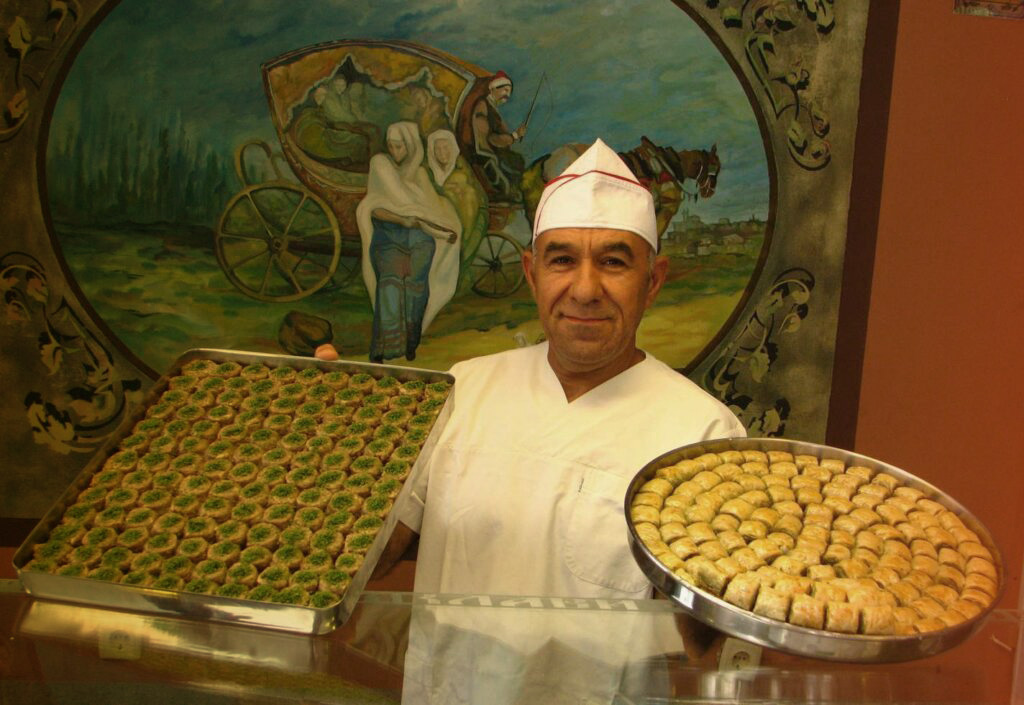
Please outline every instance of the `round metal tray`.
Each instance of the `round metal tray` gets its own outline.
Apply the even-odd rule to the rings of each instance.
[[[705,624],[731,635],[763,646],[804,656],[837,661],[864,662],[896,662],[931,656],[961,643],[977,631],[1002,596],[1005,585],[1004,570],[1000,554],[990,534],[976,517],[954,499],[932,485],[901,469],[869,457],[825,445],[774,438],[739,438],[735,439],[707,441],[683,446],[653,459],[637,473],[629,485],[625,499],[625,513],[631,550],[641,569],[656,588]],[[708,453],[727,450],[787,451],[795,455],[804,454],[840,459],[848,465],[860,465],[890,474],[956,513],[992,553],[999,576],[999,593],[979,615],[953,627],[921,634],[902,636],[870,636],[845,634],[795,626],[756,615],[682,581],[657,559],[642,542],[629,518],[633,497],[645,482],[653,478],[658,469]]]

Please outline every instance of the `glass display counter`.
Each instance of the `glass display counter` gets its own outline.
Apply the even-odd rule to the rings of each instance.
[[[238,703],[690,703],[756,702],[789,703],[1019,703],[1021,613],[997,609],[973,638],[942,654],[910,662],[887,664],[847,664],[791,656],[727,637],[693,621],[667,600],[594,600],[437,595],[390,592],[365,592],[349,622],[331,634],[312,636],[201,621],[100,609],[28,597],[16,581],[0,581],[0,703]]]

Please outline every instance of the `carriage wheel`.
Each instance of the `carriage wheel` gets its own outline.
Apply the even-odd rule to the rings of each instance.
[[[215,249],[218,260],[227,278],[246,295],[261,301],[295,301],[315,292],[330,281],[338,266],[341,248],[340,228],[336,216],[324,200],[301,185],[282,180],[248,186],[232,198],[221,217],[215,235]]]
[[[474,257],[469,265],[473,283],[471,287],[476,294],[489,298],[501,298],[512,294],[519,289],[525,279],[525,275],[520,264],[523,247],[511,237],[503,233],[488,233],[480,244]]]

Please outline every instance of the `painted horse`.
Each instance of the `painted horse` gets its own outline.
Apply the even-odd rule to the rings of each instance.
[[[656,145],[644,135],[639,147],[618,154],[630,168],[639,181],[650,190],[654,199],[659,237],[663,235],[687,194],[696,198],[709,198],[714,194],[721,165],[716,144],[708,150],[677,150]],[[557,176],[588,148],[587,144],[569,143],[534,161],[525,171],[522,182],[523,199],[527,218],[532,222],[544,185]],[[696,193],[688,194],[682,188],[687,179],[695,183]]]

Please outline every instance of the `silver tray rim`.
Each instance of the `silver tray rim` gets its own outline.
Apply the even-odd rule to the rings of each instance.
[[[640,568],[656,588],[701,622],[736,637],[767,647],[799,655],[833,661],[875,663],[906,661],[931,656],[960,644],[976,632],[1001,600],[1006,587],[1002,556],[990,533],[978,518],[952,497],[926,481],[902,469],[869,456],[827,445],[789,439],[737,437],[702,441],[678,447],[653,459],[639,470],[629,484],[624,502],[624,508],[630,548]],[[641,485],[654,476],[657,469],[710,452],[729,450],[787,451],[796,454],[817,454],[819,458],[829,457],[887,472],[951,509],[980,537],[995,559],[999,577],[998,594],[980,614],[958,625],[924,634],[901,636],[848,635],[796,626],[755,615],[679,579],[653,555],[640,539],[629,517],[633,498]]]
[[[317,367],[325,371],[365,372],[390,374],[401,380],[445,381],[454,384],[454,378],[450,373],[424,369],[345,360],[325,361],[308,357],[215,348],[193,348],[182,352],[144,395],[137,409],[126,417],[99,448],[25,539],[12,558],[13,566],[26,592],[35,597],[145,613],[195,618],[307,634],[325,634],[343,625],[351,615],[394,529],[412,474],[406,480],[373,544],[365,555],[363,564],[353,577],[340,602],[325,608],[249,601],[242,599],[133,586],[24,570],[31,558],[32,548],[49,533],[92,476],[145,413],[149,406],[167,389],[170,379],[180,373],[185,364],[195,359],[209,359],[219,362],[262,363],[272,367],[286,365],[298,369]],[[421,449],[421,456],[428,452],[429,439]]]

